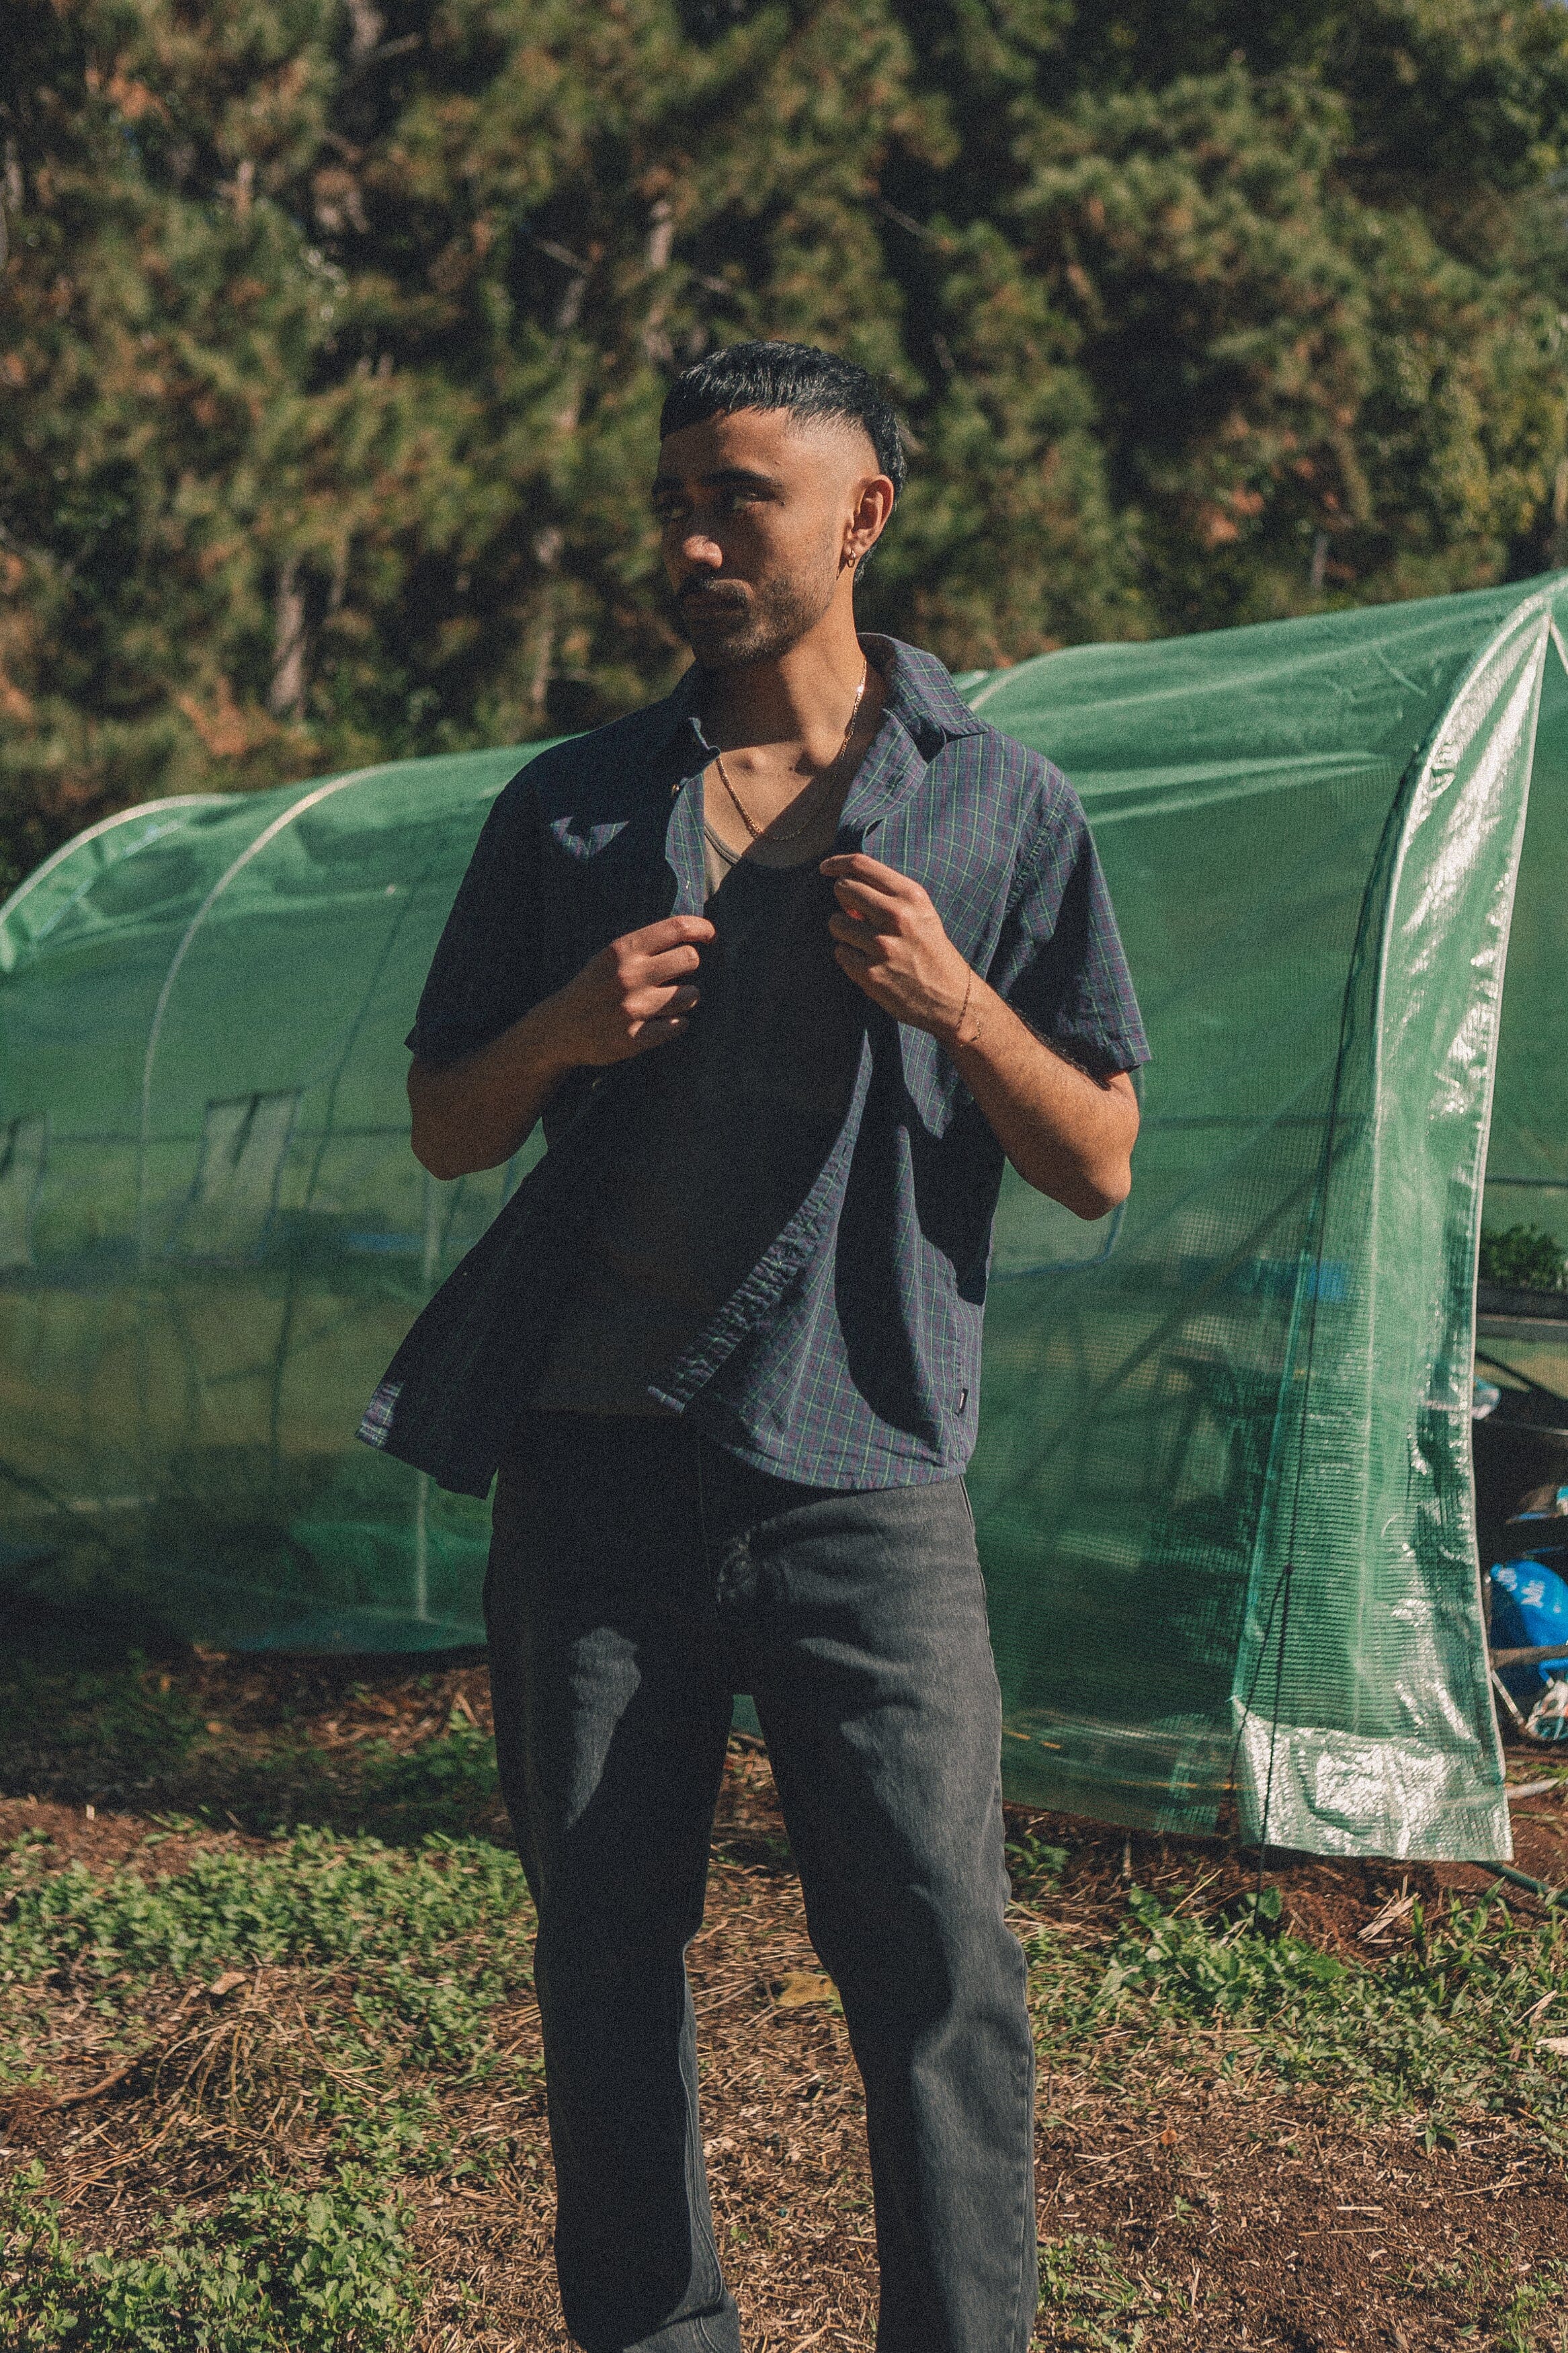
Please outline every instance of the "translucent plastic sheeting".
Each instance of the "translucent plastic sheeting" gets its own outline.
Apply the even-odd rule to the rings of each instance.
[[[1211,1830],[1233,1790],[1243,1830],[1310,1851],[1502,1857],[1508,1822],[1486,1673],[1468,1451],[1475,1256],[1484,1179],[1491,1221],[1568,1225],[1568,1066],[1563,1018],[1568,690],[1555,620],[1568,581],[1158,643],[1074,649],[960,683],[990,721],[1055,757],[1083,794],[1110,877],[1153,1043],[1132,1198],[1117,1219],[1089,1228],[1010,1179],[997,1224],[980,1449],[971,1475],[1007,1712],[1006,1779],[1013,1795],[1135,1825]],[[520,1167],[447,1187],[424,1177],[407,1149],[402,1039],[444,915],[491,798],[529,752],[500,751],[383,768],[276,794],[143,806],[73,843],[0,909],[0,1566],[41,1591],[136,1592],[184,1630],[231,1646],[416,1648],[477,1640],[487,1513],[352,1440],[356,1416],[414,1313],[499,1208]]]
[[[503,751],[390,767],[267,795],[142,807],[98,829],[25,884],[0,916],[0,1545],[41,1588],[132,1588],[181,1629],[221,1644],[353,1649],[423,1648],[476,1641],[488,1515],[353,1442],[355,1412],[419,1305],[496,1214],[516,1170],[437,1187],[409,1154],[403,1039],[441,924],[490,802],[525,754]]]

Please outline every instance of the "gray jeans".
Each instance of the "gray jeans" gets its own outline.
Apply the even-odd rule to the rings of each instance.
[[[837,1988],[864,2086],[882,2282],[878,2353],[1026,2353],[1037,2299],[1032,2153],[1033,2058],[1023,1957],[1005,1921],[999,1700],[970,1513],[962,1481],[847,1494],[794,1485],[752,1471],[677,1421],[531,1414],[498,1483],[486,1607],[501,1780],[539,1915],[536,1965],[557,2186],[556,2261],[567,2327],[588,2353],[739,2353],[741,2326],[714,2248],[698,2117],[695,2035],[683,1954],[701,1921],[710,1841],[735,1692],[754,1696],[803,1887],[812,1943]]]

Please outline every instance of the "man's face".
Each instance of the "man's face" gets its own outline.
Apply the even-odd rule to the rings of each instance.
[[[720,669],[776,658],[795,644],[824,617],[844,580],[846,546],[856,528],[865,491],[881,477],[868,438],[856,426],[833,420],[798,420],[788,411],[751,409],[712,418],[671,434],[663,443],[652,496],[661,526],[663,556],[681,629],[703,668]]]

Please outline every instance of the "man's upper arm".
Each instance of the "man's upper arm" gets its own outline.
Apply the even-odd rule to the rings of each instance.
[[[489,813],[442,933],[406,1043],[418,1060],[438,1068],[455,1063],[508,1029],[549,991],[542,935],[542,839],[534,793],[524,771],[504,789]]]
[[[1097,1078],[1131,1071],[1149,1060],[1149,1049],[1103,871],[1079,797],[1060,773],[1050,767],[1036,836],[1026,848],[1005,934],[999,992],[1039,1036]]]

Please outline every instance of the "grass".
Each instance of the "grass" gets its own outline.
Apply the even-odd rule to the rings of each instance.
[[[95,1779],[111,1778],[150,1787],[181,1769],[202,1736],[203,1723],[191,1692],[177,1685],[172,1673],[134,1650],[123,1663],[83,1670],[23,1657],[11,1662],[4,1683],[4,1757],[7,1764],[38,1746],[47,1746],[57,1771],[68,1775],[73,1766],[86,1767]]]
[[[350,1963],[364,1989],[381,1988],[405,2001],[438,1964],[442,1985],[470,1984],[489,1999],[517,1976],[520,1910],[527,1899],[517,1859],[486,1843],[432,1837],[412,1853],[387,1848],[375,1839],[342,1841],[325,1831],[304,1831],[279,1839],[272,1852],[198,1851],[181,1872],[151,1876],[126,1868],[106,1877],[74,1861],[51,1870],[47,1837],[25,1835],[0,1862],[0,1985],[26,1985],[49,1971],[120,1984],[145,1982],[163,1970],[182,1980],[213,1970],[268,1964]],[[140,1851],[157,1850],[156,1832]]]
[[[1183,1915],[1180,1893],[1164,1900],[1134,1886],[1118,1928],[1098,1947],[1071,1946],[1045,1930],[1028,1938],[1034,1995],[1048,2061],[1103,2049],[1114,2069],[1119,2034],[1186,2052],[1204,2072],[1218,2059],[1226,2075],[1262,2074],[1406,2128],[1426,2147],[1455,2146],[1460,2131],[1496,2117],[1510,2118],[1538,2150],[1568,2155],[1568,2059],[1542,2050],[1545,2033],[1531,2021],[1560,1998],[1565,1936],[1560,1917],[1523,1924],[1505,1905],[1449,1898],[1432,1912],[1417,1899],[1410,1907],[1408,1940],[1380,1962],[1346,1958],[1296,1936],[1253,1925],[1247,1902],[1205,1918]]]
[[[1568,2318],[1564,2307],[1564,2267],[1553,2265],[1524,2285],[1503,2290],[1489,2318],[1499,2353],[1540,2353],[1540,2348],[1550,2348],[1550,2353],[1568,2353]]]
[[[407,2337],[416,2302],[399,2200],[412,2179],[490,2183],[508,2149],[455,2136],[433,2093],[537,2089],[538,2058],[508,2052],[498,2028],[529,1984],[526,1897],[515,1859],[489,1843],[432,1834],[412,1851],[311,1830],[277,1838],[265,1852],[198,1848],[177,1872],[148,1872],[166,1832],[152,1832],[131,1866],[106,1873],[57,1858],[47,1838],[24,1834],[0,1859],[0,2095],[21,2103],[59,2077],[61,2055],[40,2023],[50,1990],[73,1997],[100,2025],[89,2065],[118,2076],[125,2123],[116,2168],[247,2165],[255,2183],[138,2253],[82,2257],[63,2239],[35,2166],[12,2178],[10,2259],[0,2297],[0,2346],[209,2347],[247,2353],[275,2346],[392,2347]],[[1026,1935],[1043,2059],[1053,2079],[1076,2062],[1119,2082],[1131,2047],[1203,2071],[1215,2063],[1231,2078],[1264,2075],[1401,2124],[1426,2147],[1449,2147],[1479,2121],[1506,2116],[1539,2151],[1562,2152],[1568,2118],[1568,2065],[1534,2053],[1529,2014],[1560,1985],[1563,1940],[1557,1922],[1523,1927],[1499,1905],[1413,1907],[1409,1943],[1380,1965],[1345,1960],[1240,1914],[1199,1918],[1134,1886],[1107,1935],[1078,1941],[1037,1923]],[[1167,2291],[1146,2275],[1135,2281],[1105,2236],[1069,2232],[1045,2243],[1041,2274],[1044,2344],[1141,2348]],[[1549,2298],[1539,2284],[1519,2290],[1497,2322],[1499,2348],[1526,2347]],[[147,2314],[174,2300],[183,2311],[151,2333]],[[1055,1850],[1040,1882],[1054,1889],[1067,1858]]]
[[[83,2254],[70,2243],[36,2163],[12,2175],[0,2218],[0,2346],[41,2353],[69,2347],[223,2353],[354,2353],[405,2343],[420,2308],[403,2200],[410,2181],[437,2175],[450,2184],[493,2179],[505,2136],[470,2138],[453,2128],[453,2097],[536,2094],[539,2060],[504,2049],[497,2021],[529,1987],[528,1905],[516,1858],[487,1842],[431,1835],[412,1852],[314,1830],[279,1837],[266,1852],[197,1848],[178,1871],[152,1868],[169,1831],[153,1831],[131,1865],[106,1873],[56,1857],[47,1838],[25,1834],[0,1859],[0,2108],[44,2119],[83,2063],[116,2097],[121,2130],[106,2172],[123,2181],[157,2174],[199,2185],[242,2171],[248,2186],[171,2221],[137,2251]],[[63,2005],[74,2029],[65,2048],[49,2024]]]
[[[443,2126],[429,2080],[437,2073],[446,2094],[535,2078],[538,2065],[507,2057],[498,2043],[497,2011],[529,1988],[528,1912],[517,1860],[485,1842],[432,1838],[412,1853],[311,1831],[279,1840],[271,1853],[197,1851],[177,1873],[95,1873],[75,1861],[52,1868],[47,1840],[24,1839],[0,1862],[0,2098],[23,2105],[58,2073],[59,2056],[38,2024],[45,1989],[62,1989],[101,2025],[89,2062],[125,2095],[142,2090],[144,2127],[169,2163],[186,2154],[287,2164],[306,2157],[322,2180],[348,2167],[356,2183],[384,2184],[417,2172],[484,2179],[489,2161],[483,2147],[462,2151]]]
[[[1147,2281],[1133,2282],[1123,2268],[1113,2242],[1104,2237],[1072,2232],[1043,2243],[1040,2261],[1040,2297],[1045,2342],[1081,2347],[1092,2353],[1135,2353],[1147,2343],[1146,2323],[1157,2317],[1165,2293]]]
[[[161,2243],[143,2254],[81,2254],[62,2236],[58,2208],[40,2195],[43,2168],[34,2164],[0,2189],[0,2343],[22,2353],[378,2353],[407,2344],[417,2313],[404,2215],[348,2178],[328,2191],[299,2191],[271,2179],[232,2197],[201,2221],[178,2212]]]

